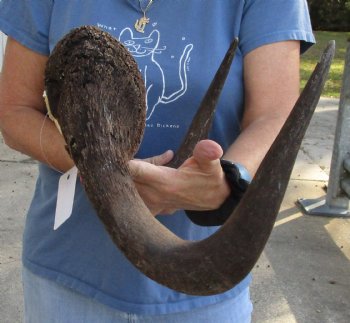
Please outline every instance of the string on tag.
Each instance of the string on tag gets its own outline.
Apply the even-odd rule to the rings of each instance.
[[[64,173],[62,172],[53,166],[48,159],[48,158],[43,147],[43,142],[42,137],[45,124],[48,117],[48,112],[45,116],[41,126],[39,137],[39,142],[40,148],[42,155],[44,158],[47,164],[54,170],[62,174]]]

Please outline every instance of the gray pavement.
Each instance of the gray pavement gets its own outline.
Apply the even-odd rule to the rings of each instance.
[[[282,205],[274,230],[260,259],[253,271],[254,278],[251,292],[255,310],[254,311],[253,322],[304,323],[350,323],[350,219],[304,216],[295,204],[296,198],[316,198],[324,196],[330,167],[338,104],[338,100],[328,99],[321,99],[305,137],[296,162],[287,192]],[[23,304],[20,277],[20,268],[21,240],[26,211],[30,202],[37,173],[37,167],[34,161],[5,147],[0,135],[0,241],[1,245],[0,262],[0,322],[7,323],[22,322]]]

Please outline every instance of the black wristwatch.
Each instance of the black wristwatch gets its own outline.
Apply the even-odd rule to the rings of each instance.
[[[231,194],[219,208],[215,210],[205,211],[193,211],[187,210],[185,211],[190,220],[194,223],[201,226],[218,226],[224,224],[225,222],[232,213],[235,207],[236,207],[246,191],[251,181],[251,177],[249,173],[243,165],[226,160],[221,159],[221,166],[226,176],[226,178],[231,190]]]

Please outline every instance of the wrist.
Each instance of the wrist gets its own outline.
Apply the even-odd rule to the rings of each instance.
[[[251,177],[249,173],[245,167],[241,164],[232,162],[227,160],[221,159],[220,163],[224,173],[225,173],[226,181],[230,189],[230,193],[226,199],[223,203],[218,209],[209,211],[190,211],[186,210],[187,216],[196,224],[204,226],[216,226],[224,224],[233,212],[235,208],[239,203],[244,194],[248,188],[249,184],[251,181]]]

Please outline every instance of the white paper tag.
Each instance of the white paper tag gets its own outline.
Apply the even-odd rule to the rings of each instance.
[[[74,197],[75,192],[77,175],[78,171],[77,167],[74,167],[62,175],[59,180],[58,189],[56,208],[55,214],[54,229],[55,230],[59,228],[71,215],[73,207]]]

